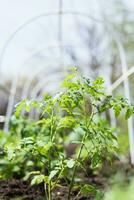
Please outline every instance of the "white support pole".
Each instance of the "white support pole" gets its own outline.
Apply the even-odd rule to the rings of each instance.
[[[9,97],[7,109],[5,122],[4,127],[4,131],[7,132],[8,132],[8,130],[10,118],[11,117],[14,105],[15,98],[17,86],[18,78],[18,77],[17,75],[14,79],[14,80],[11,86],[10,96]]]
[[[128,69],[126,73],[122,75],[113,83],[111,85],[108,90],[111,92],[113,91],[121,84],[128,78],[130,78],[128,77],[134,73],[134,66],[133,66],[129,69]]]
[[[128,120],[128,128],[129,138],[130,150],[131,164],[134,165],[134,132],[133,123],[133,119],[131,116]],[[127,73],[128,69],[126,59],[125,51],[123,46],[121,42],[119,41],[121,40],[117,40],[118,47],[121,61],[122,69],[122,74],[125,76]],[[129,81],[127,77],[125,80],[124,78],[124,88],[125,96],[128,100],[130,103],[131,99],[130,92]]]

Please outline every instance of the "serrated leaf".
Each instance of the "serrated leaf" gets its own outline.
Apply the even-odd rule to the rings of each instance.
[[[121,111],[121,106],[119,105],[118,105],[114,106],[114,108],[115,116],[118,117]]]
[[[104,80],[103,77],[97,77],[95,81],[93,83],[96,85],[100,85],[104,84]]]

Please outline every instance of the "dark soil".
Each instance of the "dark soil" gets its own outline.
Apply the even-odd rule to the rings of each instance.
[[[41,184],[37,186],[32,186],[31,187],[30,182],[17,179],[13,179],[9,180],[1,180],[0,183],[0,200],[45,200],[44,186]],[[125,178],[125,181],[129,181],[129,177],[134,176],[134,169],[130,164],[126,164],[122,163],[121,162],[116,160],[114,163],[114,165],[110,167],[109,165],[105,164],[102,169],[95,174],[89,169],[86,170],[88,171],[84,174],[80,172],[78,172],[77,176],[81,179],[83,183],[88,184],[90,184],[101,190],[105,189],[109,183],[110,177],[114,175],[119,171],[117,170],[121,171]],[[54,190],[52,195],[53,200],[67,200],[67,197],[68,189],[67,185],[63,183],[63,187],[58,188]],[[90,194],[85,197],[80,195],[78,196],[77,200],[91,200],[95,199],[93,194]],[[79,191],[77,190],[73,190],[72,193],[72,200],[76,197]]]
[[[0,200],[7,200],[12,199],[16,197],[20,197],[20,199],[41,199],[42,196],[44,196],[44,191],[42,186],[41,185],[39,186],[32,186],[32,188],[28,182],[21,181],[23,180],[17,180],[13,179],[11,180],[1,180],[0,183]],[[17,199],[19,200],[19,198],[15,198]]]
[[[0,183],[0,200],[8,200],[12,199],[17,200],[43,200],[45,199],[45,195],[43,185],[41,184],[37,186],[32,186],[31,187],[30,182],[23,181],[21,180],[12,179],[10,180],[1,180]],[[83,177],[85,183],[89,183],[96,186],[100,188],[102,188],[104,187],[104,183],[105,181],[103,177],[95,176],[93,176],[89,178]],[[65,187],[55,189],[55,190],[53,193],[53,199],[56,200],[66,200],[67,198],[68,188],[67,186],[63,186]],[[91,194],[85,197],[81,196],[80,196],[76,199],[83,200],[91,200],[93,199],[93,195]],[[79,191],[77,190],[73,190],[72,193],[72,200],[77,195]]]

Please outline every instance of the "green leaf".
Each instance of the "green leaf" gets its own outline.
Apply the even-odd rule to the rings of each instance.
[[[27,173],[25,177],[22,179],[26,181],[27,180],[28,180],[31,175],[39,175],[40,173],[40,171],[34,171]]]
[[[75,125],[75,121],[74,117],[70,116],[66,116],[66,117],[61,118],[59,124],[58,123],[58,128],[72,127]]]
[[[75,161],[72,159],[71,159],[67,161],[67,167],[69,168],[73,168],[75,164]]]
[[[64,80],[62,84],[62,87],[69,88],[73,90],[77,90],[80,88],[80,84],[79,86],[78,82],[74,81],[75,77],[76,79],[77,72],[75,68],[72,73],[67,76]]]
[[[12,160],[15,156],[15,154],[14,149],[13,149],[9,147],[7,153],[9,161],[10,160]]]
[[[28,146],[29,145],[33,145],[34,144],[34,140],[33,137],[26,137],[22,139],[20,143],[22,147]]]
[[[95,81],[93,81],[93,88],[91,88],[96,90],[99,89],[103,89],[104,80],[103,77],[97,77]],[[96,95],[97,95],[97,94],[96,93]]]
[[[31,182],[31,185],[35,185],[36,184],[37,185],[45,181],[46,177],[43,175],[38,175],[34,176],[34,177]]]
[[[96,85],[100,85],[104,84],[104,80],[103,77],[97,77],[95,81],[93,83]]]
[[[85,195],[90,194],[88,193],[93,193],[97,190],[94,189],[96,188],[91,185],[87,184],[85,184],[81,189],[81,193]]]
[[[54,177],[58,172],[58,170],[54,170],[50,172],[49,178],[51,181],[52,177],[53,179]]]
[[[92,168],[96,168],[100,163],[100,157],[99,152],[95,152],[92,156],[91,163]]]
[[[31,107],[30,102],[31,101],[26,101],[26,103],[25,108],[26,112],[30,112]]]
[[[24,107],[25,109],[26,101],[26,100],[24,100],[22,101],[17,104],[16,103],[15,110],[15,116],[18,117],[21,115],[21,111],[22,111]]]
[[[125,114],[125,119],[131,118],[130,117],[133,113],[133,109],[129,108],[128,108]]]
[[[37,148],[37,150],[40,154],[45,156],[48,157],[49,156],[48,153],[54,146],[54,144],[50,142],[49,142],[46,144],[42,146],[42,144],[38,142],[37,145],[36,150]]]
[[[114,108],[115,116],[118,117],[121,111],[121,106],[119,105],[118,105],[114,106]]]
[[[47,101],[51,99],[52,97],[47,93],[46,92],[43,96],[44,100]]]

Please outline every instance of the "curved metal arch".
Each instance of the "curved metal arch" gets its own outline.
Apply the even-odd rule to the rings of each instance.
[[[34,71],[34,72],[31,76],[26,82],[24,85],[22,92],[22,96],[21,94],[22,97],[20,98],[24,99],[27,98],[29,90],[33,80],[34,80],[34,78],[44,71],[44,66],[42,66],[42,67]],[[47,76],[47,73],[46,74]]]
[[[38,82],[38,83],[33,89],[30,96],[32,96],[30,97],[35,99],[37,95],[38,91],[40,91],[44,85],[45,84],[46,84],[51,80],[53,80],[53,78],[61,78],[63,74],[63,72],[57,72],[47,77],[45,77]]]
[[[122,73],[125,77],[126,72],[127,74],[128,68],[127,63],[125,50],[123,45],[117,33],[115,32],[113,32],[114,39],[116,43],[119,53],[122,69]],[[133,123],[133,119],[131,116],[128,120],[128,130],[129,138],[130,152],[131,162],[134,166],[134,132]],[[129,100],[127,101],[131,102],[130,95],[130,90],[129,81],[127,77],[125,80],[124,78],[124,89],[125,97]],[[108,28],[112,28],[110,27],[108,26]]]
[[[25,83],[23,92],[22,93],[22,98],[26,98],[28,94],[28,91],[32,81],[33,78],[34,80],[34,77],[42,71],[44,70],[42,67],[41,69],[37,69],[33,75],[32,75],[30,79],[27,79],[29,80]],[[83,45],[79,46],[81,45],[76,46],[67,44],[61,44],[63,45],[59,44],[55,46],[49,46],[44,48],[47,49],[48,50],[49,49],[56,48],[60,48],[62,45],[62,48],[67,47],[80,48],[84,48],[84,46]],[[41,49],[37,51],[36,51],[32,54],[33,55],[29,57],[24,63],[28,62],[28,60],[35,56],[41,52],[43,52],[41,51],[45,49],[43,48],[44,49]]]
[[[32,82],[36,76],[37,76],[42,72],[44,71],[43,65],[41,68],[36,70],[34,73],[33,75],[32,73],[32,77],[31,75],[30,79],[27,80],[23,88],[22,95],[22,99],[23,99],[27,98],[31,84],[32,84]],[[46,77],[50,72],[50,70],[47,74],[46,72]],[[51,63],[50,64],[51,66]]]
[[[134,73],[134,66],[133,66],[129,69],[128,69],[126,73],[121,76],[112,84],[108,90],[110,90],[112,92],[113,91],[121,84],[131,75]]]
[[[24,28],[28,25],[32,23],[41,18],[51,16],[55,16],[55,15],[57,16],[61,13],[59,12],[51,12],[47,13],[44,13],[32,18],[33,19],[30,19],[16,29],[11,35],[6,42],[4,46],[0,55],[0,71],[1,69],[1,68],[5,52],[9,44],[22,29],[23,31],[23,27]],[[69,10],[71,11],[66,11],[62,12],[62,15],[77,15],[82,16],[88,18],[97,22],[104,23],[104,21],[97,19],[93,17],[88,14],[87,14],[80,12],[73,11]]]
[[[35,56],[36,56],[40,53],[46,49],[47,50],[51,50],[51,49],[63,47],[63,48],[66,47],[80,48],[84,48],[86,46],[84,45],[74,45],[66,43],[61,43],[63,44],[58,43],[55,45],[47,45],[49,46],[43,45],[45,46],[40,49],[35,51],[29,56],[28,57],[24,62],[23,65],[27,62],[29,61],[27,60],[29,60]]]

